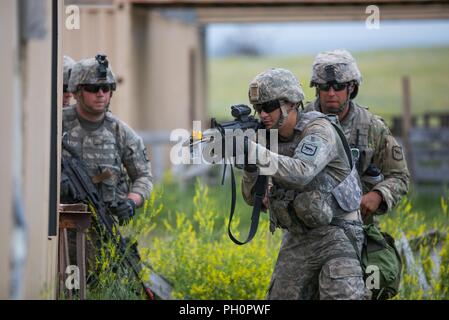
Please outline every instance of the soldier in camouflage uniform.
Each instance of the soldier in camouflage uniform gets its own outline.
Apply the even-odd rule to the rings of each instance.
[[[76,63],[73,59],[68,56],[64,55],[63,60],[63,108],[68,107],[70,103],[70,99],[72,98],[72,93],[68,91],[68,86],[71,70],[75,64]]]
[[[120,224],[126,223],[134,216],[136,208],[140,207],[149,196],[152,190],[152,182],[151,167],[143,141],[128,125],[110,113],[108,109],[112,94],[116,87],[116,81],[105,55],[98,55],[94,58],[81,60],[74,65],[69,80],[68,91],[73,93],[77,103],[63,110],[63,142],[86,164],[88,173],[97,187],[100,197],[118,219]],[[73,187],[63,172],[61,178],[61,199],[70,198],[70,191]],[[63,155],[71,157],[70,153],[63,148]],[[92,257],[92,251],[89,255],[90,261]]]
[[[304,97],[302,88],[293,74],[286,69],[270,69],[256,76],[249,86],[249,100],[268,130],[278,130],[278,154],[252,142],[249,147],[248,157],[255,157],[252,153],[257,152],[256,164],[245,166],[242,183],[242,192],[245,200],[250,206],[254,204],[255,186],[258,174],[266,174],[266,168],[276,161],[278,171],[270,175],[264,204],[270,210],[270,229],[273,233],[276,228],[282,228],[284,232],[283,240],[268,292],[267,299],[365,299],[366,293],[361,267],[358,258],[364,238],[359,208],[361,195],[361,190],[356,169],[352,166],[350,153],[345,151],[344,143],[330,118],[319,112],[303,113],[298,111]],[[349,240],[346,233],[353,234],[354,241]]]
[[[359,105],[353,101],[357,94],[362,81],[362,76],[352,55],[346,50],[338,49],[333,51],[324,52],[317,55],[314,61],[310,86],[316,86],[316,100],[305,107],[306,111],[319,111],[324,113],[337,115],[346,137],[351,147],[358,150],[359,158],[357,166],[364,193],[361,203],[362,219],[367,223],[375,222],[374,214],[383,214],[392,209],[408,191],[409,185],[409,173],[402,149],[393,136],[382,118],[369,112],[367,108]]]

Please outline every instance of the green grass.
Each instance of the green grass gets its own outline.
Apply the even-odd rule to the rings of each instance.
[[[192,218],[196,205],[193,200],[195,195],[195,184],[204,184],[204,180],[199,177],[195,183],[191,182],[182,187],[171,175],[167,173],[162,183],[155,186],[155,192],[162,194],[162,197],[158,198],[155,205],[157,207],[163,203],[163,210],[161,215],[154,217],[154,222],[157,226],[152,235],[164,236],[164,230],[162,221],[165,220],[171,224],[175,223],[177,214],[182,213],[186,213],[188,219]],[[221,174],[220,167],[217,166],[214,171],[214,175],[208,185],[208,189],[209,197],[216,203],[221,205],[216,208],[214,219],[214,223],[218,231],[225,222],[225,219],[228,218],[231,206],[231,185],[230,176],[228,175],[223,186],[221,183]],[[249,229],[252,208],[244,202],[241,192],[241,172],[235,169],[236,179],[236,192],[237,196],[236,200],[235,219],[239,219],[241,223],[231,229],[242,234],[241,238],[246,237]],[[261,220],[268,220],[268,214],[261,213]],[[222,236],[217,233],[217,238]]]
[[[361,53],[355,52],[354,55],[363,76],[363,82],[356,101],[363,105],[368,106],[373,112],[382,116],[389,122],[392,116],[402,114],[402,95],[401,78],[405,75],[409,75],[411,80],[411,101],[413,114],[420,114],[426,111],[449,111],[449,97],[447,93],[449,86],[449,48],[409,48],[405,49],[365,52]],[[220,119],[230,118],[229,108],[232,104],[241,103],[248,104],[247,92],[250,81],[259,73],[271,67],[277,67],[289,69],[298,77],[305,91],[307,101],[314,100],[315,94],[314,89],[309,87],[312,65],[314,56],[282,57],[237,57],[214,59],[209,60],[208,65],[209,87],[209,114]]]
[[[229,180],[225,186],[215,185],[206,186],[200,179],[182,188],[168,173],[162,184],[156,185],[151,197],[129,225],[121,230],[131,239],[139,240],[139,250],[143,260],[149,262],[159,274],[164,275],[174,288],[173,297],[181,299],[263,299],[265,295],[281,241],[281,232],[277,231],[274,235],[269,234],[267,216],[262,214],[261,224],[258,232],[252,242],[244,246],[236,246],[227,236],[227,221],[230,199]],[[382,230],[391,233],[396,239],[400,239],[400,231],[403,230],[408,239],[415,238],[434,228],[447,234],[449,226],[448,198],[441,199],[437,194],[428,194],[424,195],[412,192],[410,203],[405,197],[396,209],[380,218]],[[98,258],[98,265],[101,270],[96,276],[99,285],[89,289],[88,299],[143,299],[139,284],[134,277],[129,274],[129,270],[113,271],[120,256],[113,253],[113,247],[106,243],[107,250],[102,250]],[[418,283],[417,273],[410,273],[404,268],[401,292],[395,299],[448,299],[449,270],[447,266],[449,246],[449,237],[437,253],[441,258],[440,278],[432,278],[431,272],[433,266],[428,245],[423,245],[418,254],[423,262],[424,270],[431,284],[430,292],[423,292]],[[247,235],[251,208],[244,203],[238,189],[238,193],[234,234],[242,241]],[[148,281],[148,270],[142,270],[142,277]]]

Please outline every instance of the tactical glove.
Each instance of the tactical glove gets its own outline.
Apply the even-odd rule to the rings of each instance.
[[[119,223],[120,226],[128,224],[131,218],[135,215],[136,205],[134,201],[130,199],[126,199],[128,200],[119,203],[116,208],[114,214],[117,216]]]
[[[235,166],[240,169],[244,169],[244,170],[249,172],[253,172],[257,171],[257,167],[254,163],[255,159],[249,159],[250,147],[252,147],[252,143],[247,136],[243,136],[243,141],[242,139],[238,139],[234,136],[229,136],[231,137],[226,137],[226,155],[232,155],[235,159]],[[248,164],[251,160],[252,164]]]
[[[76,196],[77,192],[74,185],[73,184],[68,177],[64,172],[61,173],[60,192],[60,198],[62,202],[73,201],[77,201]]]

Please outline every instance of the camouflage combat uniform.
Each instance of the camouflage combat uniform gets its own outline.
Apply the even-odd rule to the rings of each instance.
[[[71,57],[64,55],[63,60],[63,89],[64,95],[67,91],[68,93],[68,86],[71,70],[76,63]],[[66,107],[70,104],[65,105],[63,100],[63,107]]]
[[[81,118],[77,113],[76,106],[63,110],[63,138],[77,155],[83,159],[88,168],[89,174],[98,185],[100,195],[105,203],[113,207],[119,202],[125,200],[129,192],[138,193],[145,201],[149,196],[152,189],[152,180],[150,163],[147,156],[147,152],[142,140],[129,126],[111,114],[106,106],[105,116],[100,124],[95,124]],[[109,85],[113,92],[116,88],[115,77],[105,56],[97,55],[96,58],[85,59],[81,60],[73,66],[69,82],[68,91],[75,93],[79,90],[79,86],[84,84]]]
[[[393,136],[382,118],[371,113],[366,109],[351,100],[357,95],[358,87],[361,83],[361,74],[352,56],[346,50],[333,50],[335,51],[321,53],[315,59],[311,84],[325,83],[329,72],[326,67],[335,66],[335,80],[340,83],[355,81],[356,91],[351,96],[349,102],[349,113],[339,122],[352,149],[357,148],[360,154],[357,166],[363,189],[364,194],[370,191],[378,191],[382,196],[382,201],[376,213],[381,215],[392,209],[408,191],[410,177],[405,158],[401,147]],[[319,97],[314,102],[310,103],[305,107],[305,111],[321,111]],[[367,222],[372,222],[372,215]]]
[[[96,186],[100,197],[113,214],[119,204],[127,200],[128,193],[135,193],[140,195],[143,200],[148,199],[153,188],[150,162],[147,156],[147,151],[141,138],[125,123],[113,115],[106,106],[103,119],[95,124],[81,117],[77,111],[78,104],[63,109],[63,126],[62,131],[64,144],[70,149],[70,153],[63,148],[63,155],[70,158],[72,152],[83,161],[90,177]],[[81,60],[73,66],[67,91],[75,93],[79,90],[79,86],[84,84],[107,85],[114,91],[116,87],[115,77],[105,58],[101,61],[101,54],[94,58]],[[89,239],[87,247],[88,270],[94,270],[96,250],[101,244],[100,238],[96,230],[98,226],[94,225],[89,232]],[[69,235],[71,260],[74,260],[74,237]]]
[[[264,155],[257,160],[258,171],[254,172],[243,171],[242,190],[245,201],[253,206],[256,178],[265,171],[262,163],[276,162],[278,168],[275,174],[271,175],[268,194],[270,213],[270,229],[273,233],[276,227],[284,229],[284,236],[267,295],[267,299],[365,299],[366,293],[359,257],[364,236],[358,208],[360,204],[361,191],[355,166],[352,170],[342,142],[329,119],[318,111],[313,113],[298,113],[297,121],[292,138],[287,141],[279,140],[277,154],[258,146]],[[274,74],[269,70],[255,77],[250,86],[250,101],[254,104],[265,102],[269,99],[260,99],[266,95],[272,100],[277,99],[289,100],[282,88],[289,86],[296,86],[303,92],[295,77],[293,82],[287,79],[292,75],[289,71]],[[344,230],[356,238],[356,243],[350,242]],[[340,226],[333,225],[338,221]]]
[[[152,179],[150,165],[142,139],[126,124],[114,116],[110,112],[106,112],[102,125],[98,129],[90,131],[82,126],[74,106],[63,109],[63,133],[67,143],[86,164],[89,175],[99,182],[98,187],[99,194],[104,202],[113,208],[118,202],[126,200],[128,192],[138,193],[144,199],[149,198],[152,188]],[[64,154],[68,152],[63,149]]]
[[[380,214],[385,213],[390,210],[396,205],[403,195],[407,193],[409,185],[409,173],[402,149],[383,120],[379,117],[370,113],[367,109],[350,100],[349,112],[340,124],[351,147],[360,149],[360,158],[357,166],[362,183],[364,194],[370,191],[377,191],[381,193],[383,200],[377,212]],[[369,164],[373,164],[381,170],[381,175],[373,176],[367,171]],[[315,101],[306,107],[306,111],[316,110],[320,112],[319,101]]]

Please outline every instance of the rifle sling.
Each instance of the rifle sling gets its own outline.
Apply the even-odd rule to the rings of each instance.
[[[262,202],[265,192],[267,177],[263,175],[259,175],[256,182],[255,187],[255,195],[254,202],[251,219],[251,226],[247,238],[243,243],[234,237],[231,231],[231,225],[234,214],[236,201],[236,188],[235,177],[232,164],[231,165],[231,180],[232,194],[230,215],[228,225],[228,234],[230,238],[235,244],[240,245],[246,244],[252,240],[256,233],[258,228],[261,206],[262,208]]]

